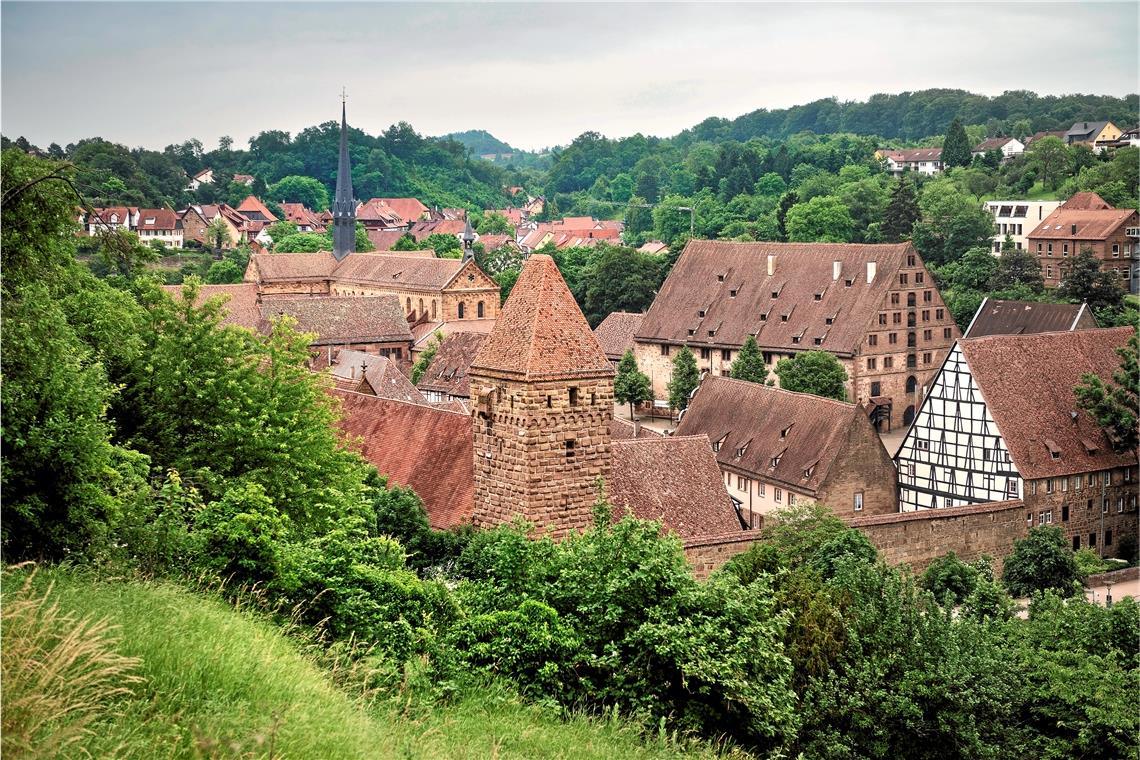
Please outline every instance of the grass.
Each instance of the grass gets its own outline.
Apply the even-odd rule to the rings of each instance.
[[[76,700],[84,708],[72,716],[48,705],[45,724],[69,741],[67,753],[19,750],[4,736],[4,757],[87,756],[125,758],[425,758],[619,758],[644,759],[718,756],[708,745],[682,745],[664,738],[645,738],[623,721],[579,717],[563,720],[548,710],[523,704],[508,689],[492,686],[440,706],[408,700],[363,701],[335,687],[328,671],[318,666],[296,642],[270,623],[216,600],[168,583],[98,580],[83,572],[49,568],[30,577],[26,571],[8,571],[4,577],[3,671],[5,735],[13,698],[12,679],[37,670],[44,647],[13,647],[13,610],[21,603],[53,614],[34,616],[20,630],[36,629],[34,639],[82,642],[106,668],[103,679],[91,678]]]

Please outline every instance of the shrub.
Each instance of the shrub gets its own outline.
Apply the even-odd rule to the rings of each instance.
[[[923,588],[933,593],[938,602],[948,601],[949,605],[958,605],[973,593],[978,586],[979,572],[975,567],[963,562],[952,551],[934,560],[927,568],[921,577],[920,584]]]
[[[1078,591],[1082,576],[1072,552],[1066,543],[1061,528],[1054,526],[1033,527],[1026,538],[1015,541],[1013,551],[1004,563],[1002,582],[1013,596],[1026,596],[1036,591],[1053,589],[1069,597]]]
[[[281,570],[283,542],[290,531],[288,519],[280,513],[258,483],[241,483],[230,488],[220,500],[208,504],[197,516],[195,528],[202,552],[200,563],[223,576],[233,576],[240,582],[256,582],[272,580],[278,576]]]

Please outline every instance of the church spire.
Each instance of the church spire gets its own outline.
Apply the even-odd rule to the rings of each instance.
[[[342,116],[340,132],[339,157],[335,197],[333,205],[333,255],[338,262],[355,250],[355,235],[356,203],[353,197],[350,162],[348,152],[346,114],[346,96],[342,90]]]
[[[474,252],[473,245],[475,241],[475,237],[469,217],[466,222],[464,231],[462,236],[463,260],[465,262],[474,260]]]

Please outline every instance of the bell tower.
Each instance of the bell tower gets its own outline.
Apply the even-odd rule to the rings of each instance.
[[[475,357],[470,371],[475,487],[474,523],[483,528],[522,518],[558,538],[591,523],[597,478],[608,480],[611,469],[610,421],[613,413],[613,369],[551,258],[533,254],[526,263],[492,330]]]

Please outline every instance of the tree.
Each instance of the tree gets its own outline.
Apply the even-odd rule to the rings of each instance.
[[[582,300],[582,308],[589,323],[594,327],[607,315],[616,311],[643,312],[651,305],[662,280],[660,262],[652,255],[642,253],[627,247],[604,246],[597,249],[584,273],[584,296]],[[580,282],[578,290],[583,289]]]
[[[949,127],[943,145],[941,158],[944,165],[948,168],[969,166],[971,159],[971,142],[959,119],[955,117]]]
[[[1070,162],[1069,150],[1059,137],[1048,136],[1034,141],[1026,151],[1026,155],[1031,163],[1036,169],[1043,183],[1051,189],[1056,189],[1061,175]]]
[[[940,178],[927,182],[920,203],[923,218],[914,224],[912,236],[913,243],[928,264],[943,264],[958,260],[969,248],[990,246],[993,228],[993,217],[981,207],[971,195],[961,190],[951,178]]]
[[[291,235],[274,241],[273,250],[277,253],[312,253],[332,249],[326,235],[313,232],[296,232]]]
[[[804,351],[789,359],[780,359],[774,370],[780,381],[780,387],[786,390],[810,394],[845,401],[847,397],[846,389],[848,377],[844,368],[832,354],[824,351]]]
[[[1079,406],[1091,414],[1105,431],[1115,450],[1124,452],[1136,449],[1138,443],[1137,422],[1137,410],[1140,406],[1140,368],[1137,357],[1140,349],[1135,331],[1125,347],[1116,349],[1122,361],[1113,374],[1113,383],[1106,383],[1097,374],[1089,373],[1082,376],[1081,383],[1073,389]]]
[[[1030,529],[1027,538],[1015,540],[1013,551],[1006,559],[1003,566],[1002,581],[1012,596],[1027,596],[1036,591],[1051,589],[1069,597],[1076,594],[1082,579],[1072,551],[1067,545],[1061,528],[1054,526],[1039,526]]]
[[[268,187],[266,193],[271,201],[300,203],[311,210],[316,211],[322,211],[329,208],[329,194],[323,183],[311,177],[296,175],[288,175]]]
[[[217,261],[213,262],[207,272],[205,278],[205,282],[211,284],[236,284],[242,282],[244,275],[244,270],[240,268],[236,263],[227,259]]]
[[[692,394],[699,384],[700,379],[694,354],[687,346],[682,346],[672,361],[672,376],[667,385],[670,407],[679,411],[686,409]]]
[[[220,216],[209,223],[206,228],[204,234],[205,240],[208,246],[214,250],[216,254],[229,247],[232,242],[229,229],[224,220]]]
[[[997,268],[990,279],[988,285],[990,290],[1001,291],[1017,288],[1024,288],[1036,294],[1042,293],[1044,289],[1041,267],[1035,256],[1025,249],[1018,249],[1008,235],[997,261]]]
[[[952,550],[930,563],[922,575],[920,583],[922,587],[932,592],[937,600],[942,603],[948,596],[951,605],[961,604],[975,591],[979,578],[979,569],[960,560]]]
[[[462,247],[459,240],[454,234],[433,233],[420,242],[418,247],[422,250],[434,250],[437,256],[443,258],[460,258],[462,255]]]
[[[912,182],[905,176],[900,176],[896,184],[892,189],[890,199],[883,215],[882,232],[885,242],[900,242],[908,237],[911,233],[915,223],[920,217],[920,210]]]
[[[634,418],[634,406],[641,403],[652,400],[653,397],[649,378],[639,370],[632,349],[628,349],[624,354],[619,363],[614,382],[614,397],[617,402],[629,404],[631,421]]]
[[[424,373],[435,357],[442,342],[443,338],[442,332],[436,331],[412,367],[411,380],[413,384],[418,384],[422,378]]]
[[[1090,247],[1083,245],[1079,253],[1062,266],[1062,280],[1056,294],[1075,303],[1085,302],[1094,310],[1119,308],[1123,304],[1124,292],[1119,280],[1119,276],[1102,269],[1099,261]]]
[[[788,241],[788,233],[786,225],[786,219],[789,212],[799,201],[797,193],[793,190],[785,193],[780,198],[776,211],[777,230],[781,241]]]
[[[96,255],[100,262],[111,272],[129,280],[141,273],[147,265],[156,262],[159,258],[158,250],[150,246],[142,245],[135,234],[123,228],[100,230],[96,235],[98,246]]]
[[[789,210],[786,216],[785,225],[788,240],[794,242],[849,242],[852,238],[854,223],[846,205],[840,199],[830,196],[817,196],[804,203],[798,203]]]
[[[730,373],[731,378],[762,384],[768,382],[768,370],[754,336],[749,335],[731,366]]]
[[[482,235],[493,234],[503,234],[514,235],[515,229],[507,218],[501,214],[487,211],[477,220],[475,224],[477,232]]]

